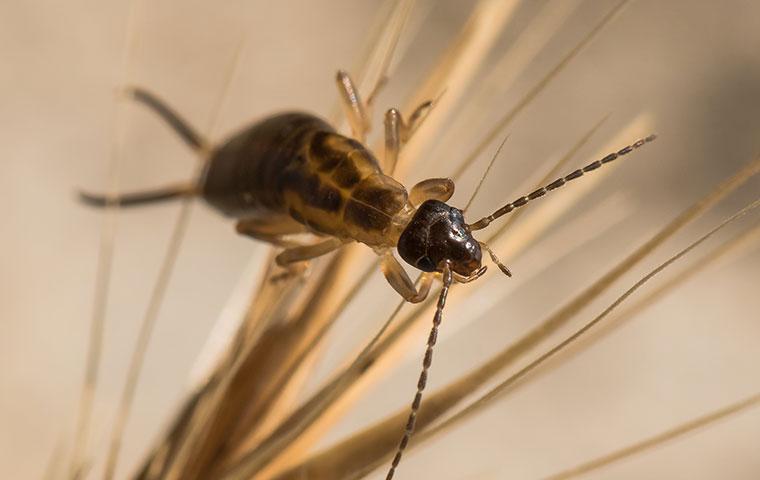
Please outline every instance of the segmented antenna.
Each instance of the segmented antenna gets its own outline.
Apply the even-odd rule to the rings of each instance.
[[[442,319],[442,315],[449,289],[452,282],[452,274],[449,262],[447,260],[443,269],[442,286],[433,320],[433,325],[430,332],[420,374],[417,385],[417,389],[407,421],[403,435],[396,452],[385,480],[391,480],[400,461],[414,430],[419,409],[422,399],[422,394],[426,386],[428,371],[432,363],[433,352],[433,348],[436,343],[438,334],[438,329]]]
[[[485,228],[494,220],[516,209],[525,205],[533,200],[543,196],[550,191],[558,188],[570,181],[578,178],[589,172],[598,168],[604,164],[611,162],[621,156],[625,155],[638,148],[656,139],[656,135],[651,135],[627,146],[616,152],[610,154],[601,159],[591,163],[545,186],[540,188],[529,194],[521,197],[497,210],[492,214],[477,221],[468,227],[472,230],[479,230]]]

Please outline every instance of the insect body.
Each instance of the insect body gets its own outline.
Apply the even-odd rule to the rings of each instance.
[[[413,431],[448,290],[453,281],[463,283],[478,279],[487,269],[482,264],[483,249],[506,275],[509,271],[487,245],[474,239],[472,232],[484,228],[497,218],[655,139],[650,136],[571,173],[499,209],[492,214],[471,224],[466,223],[462,211],[445,203],[455,191],[450,179],[436,178],[422,181],[408,190],[391,177],[399,151],[432,108],[433,102],[424,102],[405,122],[396,109],[389,109],[385,116],[385,153],[382,165],[362,143],[369,127],[368,103],[362,102],[349,76],[339,71],[337,81],[353,137],[343,136],[323,120],[306,113],[288,113],[272,116],[244,129],[216,148],[212,148],[167,106],[153,95],[139,88],[130,91],[133,98],[155,110],[180,136],[187,144],[207,156],[204,172],[197,182],[113,197],[81,194],[86,203],[101,206],[119,204],[125,207],[187,196],[200,196],[224,215],[238,219],[237,232],[284,247],[276,262],[286,267],[326,254],[354,241],[366,244],[381,256],[381,268],[390,285],[409,302],[420,302],[426,297],[434,279],[440,278],[443,283],[409,419],[388,475],[392,477]],[[416,286],[392,252],[395,247],[406,262],[422,272]],[[319,240],[303,243],[304,233],[314,234]]]

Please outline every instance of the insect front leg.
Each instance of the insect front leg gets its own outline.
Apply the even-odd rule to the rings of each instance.
[[[396,292],[400,294],[407,302],[414,303],[419,303],[427,297],[436,274],[430,272],[423,272],[418,279],[419,289],[415,286],[402,266],[390,250],[382,254],[381,263],[381,269],[386,279]]]
[[[409,193],[409,200],[415,207],[419,207],[423,203],[428,200],[436,200],[445,202],[451,198],[455,190],[455,184],[450,178],[432,178],[421,181],[413,186]]]

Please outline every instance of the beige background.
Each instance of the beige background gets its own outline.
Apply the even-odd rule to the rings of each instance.
[[[642,0],[634,3],[514,124],[506,151],[473,210],[481,214],[526,180],[534,163],[557,156],[602,115],[613,113],[588,154],[643,111],[651,115],[661,140],[610,176],[605,186],[571,211],[586,227],[560,227],[520,258],[507,259],[516,274],[507,294],[471,328],[456,325],[457,311],[452,307],[431,380],[434,387],[462,372],[544,317],[676,214],[760,151],[760,4],[754,1]],[[75,188],[105,189],[113,123],[114,87],[118,83],[128,7],[125,1],[36,1],[0,3],[0,180],[3,247],[0,251],[0,478],[38,478],[56,445],[69,443],[82,374],[101,221],[100,214],[75,204]],[[760,300],[757,294],[760,257],[756,247],[750,254],[711,269],[584,354],[570,359],[477,418],[405,459],[402,478],[538,478],[752,393],[760,387],[756,366],[760,357]],[[169,0],[141,3],[136,20],[137,43],[127,79],[160,93],[201,129],[206,127],[242,30],[248,31],[249,42],[217,130],[224,133],[267,113],[293,107],[328,114],[334,102],[333,71],[357,64],[365,34],[381,3],[368,1],[209,2]],[[124,447],[119,475],[126,476],[182,397],[189,372],[217,316],[251,256],[263,248],[235,235],[230,223],[200,205],[194,211],[190,228],[149,352]],[[169,205],[121,214],[93,443],[101,456],[137,329],[177,208]],[[591,478],[759,478],[760,410],[755,409],[713,428],[595,474]],[[128,121],[126,158],[120,173],[120,186],[127,190],[190,177],[193,155],[147,111],[124,106]],[[400,104],[460,26],[471,5],[453,0],[432,3],[379,105]],[[514,86],[469,125],[487,124],[512,105],[615,2],[587,0]],[[409,401],[421,349],[410,351],[405,366],[371,392],[323,443],[327,443]],[[657,259],[665,258],[758,194],[760,184],[755,180],[658,252]],[[370,329],[355,307],[340,323],[312,386]],[[463,134],[456,149],[432,152],[423,176],[438,174],[477,141]],[[542,3],[526,1],[492,56],[496,60]],[[585,313],[586,320],[654,264],[653,258]],[[610,230],[576,249],[572,258],[562,256],[575,242],[562,236],[606,227]],[[593,219],[594,204],[620,202],[620,218]],[[374,302],[393,302],[393,293],[378,283],[371,295]],[[550,272],[541,270],[556,248],[563,252]],[[741,222],[741,229],[758,223],[757,213]]]

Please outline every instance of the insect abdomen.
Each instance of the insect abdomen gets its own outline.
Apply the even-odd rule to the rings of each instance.
[[[236,134],[213,152],[201,182],[201,192],[206,201],[225,215],[240,218],[258,217],[274,213],[288,213],[279,185],[286,170],[293,167],[295,162],[304,161],[300,153],[316,132],[324,131],[329,132],[333,131],[329,124],[314,116],[302,113],[287,113],[268,118]]]
[[[300,113],[289,113],[268,118],[237,134],[213,153],[201,184],[202,196],[213,206],[228,216],[243,218],[255,218],[275,214],[286,214],[316,233],[360,241],[373,245],[388,244],[388,232],[395,214],[406,205],[407,193],[403,186],[391,178],[384,175],[372,154],[360,143],[336,133],[327,123],[311,115]]]

